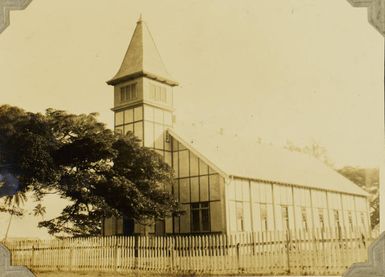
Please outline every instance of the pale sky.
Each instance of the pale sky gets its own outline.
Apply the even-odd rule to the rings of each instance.
[[[0,83],[1,103],[15,105],[30,111],[42,111],[50,107],[76,113],[99,112],[100,120],[112,127],[113,88],[104,83],[117,73],[140,13],[149,27],[168,71],[181,85],[174,90],[177,122],[187,126],[193,123],[215,129],[224,128],[225,133],[251,137],[261,137],[263,141],[282,146],[287,140],[300,145],[316,142],[327,148],[330,158],[338,165],[378,166],[383,145],[383,99],[384,39],[367,21],[366,9],[353,7],[345,0],[252,0],[248,1],[166,0],[161,1],[93,0],[33,0],[26,10],[11,12],[11,24],[0,36]]]

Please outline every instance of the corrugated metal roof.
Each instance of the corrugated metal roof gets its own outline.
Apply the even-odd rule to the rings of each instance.
[[[303,153],[293,152],[282,148],[261,144],[257,142],[242,138],[223,135],[213,132],[202,131],[197,128],[179,128],[177,127],[169,130],[170,135],[178,140],[188,148],[192,149],[228,176],[232,176],[288,184],[339,192],[367,196],[368,193],[333,169],[311,156]]]
[[[128,48],[120,68],[116,75],[111,80],[106,83],[111,84],[115,84],[128,77],[133,76],[142,75],[168,83],[171,85],[177,85],[177,82],[173,81],[172,78],[166,69],[150,32],[145,22],[140,19],[139,18]]]

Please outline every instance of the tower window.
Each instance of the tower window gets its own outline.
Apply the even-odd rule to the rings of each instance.
[[[160,102],[167,103],[167,91],[165,87],[158,86],[153,84],[150,84],[150,90],[149,97],[152,101],[153,100]]]
[[[136,99],[137,99],[138,95],[137,94],[137,88],[136,83],[134,83],[123,87],[121,87],[120,94],[120,98],[121,102],[125,102],[130,101]]]

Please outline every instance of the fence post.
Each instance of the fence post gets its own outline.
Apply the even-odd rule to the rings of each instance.
[[[115,256],[115,263],[114,268],[115,266],[114,270],[117,271],[118,271],[119,263],[120,259],[119,252],[118,237],[115,237],[115,252],[114,250],[115,254],[114,252]]]
[[[134,260],[135,258],[134,269],[138,270],[136,269],[138,269],[139,249],[139,237],[140,236],[136,235],[134,237]]]
[[[169,246],[170,265],[170,271],[173,272],[174,270],[174,261],[175,263],[174,258],[175,260],[174,253],[174,243],[175,237],[171,237]]]
[[[73,265],[73,248],[71,244],[72,243],[70,243],[69,248],[69,269],[71,272]],[[71,241],[69,241],[72,242],[72,238]]]

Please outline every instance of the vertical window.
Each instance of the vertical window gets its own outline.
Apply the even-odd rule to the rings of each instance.
[[[244,231],[244,218],[243,203],[241,202],[236,202],[236,211],[237,227],[237,231],[240,232]]]
[[[289,230],[289,222],[288,207],[286,206],[281,206],[282,218],[282,224],[283,230]]]
[[[334,216],[335,222],[335,226],[339,228],[341,227],[340,224],[340,219],[339,212],[338,210],[334,210]]]
[[[136,83],[135,83],[131,85],[131,89],[132,99],[137,99],[138,97],[137,88]]]
[[[350,211],[348,211],[348,222],[350,230],[353,231],[353,221],[352,212]]]
[[[120,88],[120,101],[123,102],[129,101],[137,99],[138,95],[137,92],[137,88],[136,83],[134,83]]]
[[[191,223],[192,221],[191,227],[191,231],[194,232],[209,232],[210,230],[209,206],[209,202],[203,202],[199,203],[192,203],[191,206]]]
[[[150,84],[149,89],[149,98],[153,100],[165,103],[167,103],[167,91],[166,87],[161,86],[152,84]]]
[[[307,215],[306,208],[302,207],[304,208],[301,208],[301,209],[302,225],[305,231],[306,230],[307,232],[308,228]]]
[[[122,87],[120,93],[120,101],[122,102],[126,101],[125,87]]]
[[[339,212],[338,210],[334,210],[334,213],[335,225],[337,228],[337,238],[340,239],[341,239],[341,234],[342,236],[341,232],[340,217]]]
[[[318,211],[319,219],[321,230],[324,230],[325,226],[324,217],[324,213],[322,209],[319,209]]]
[[[260,211],[261,225],[262,231],[267,231],[268,229],[268,220],[267,209],[267,205],[265,204],[261,204],[260,207]]]

